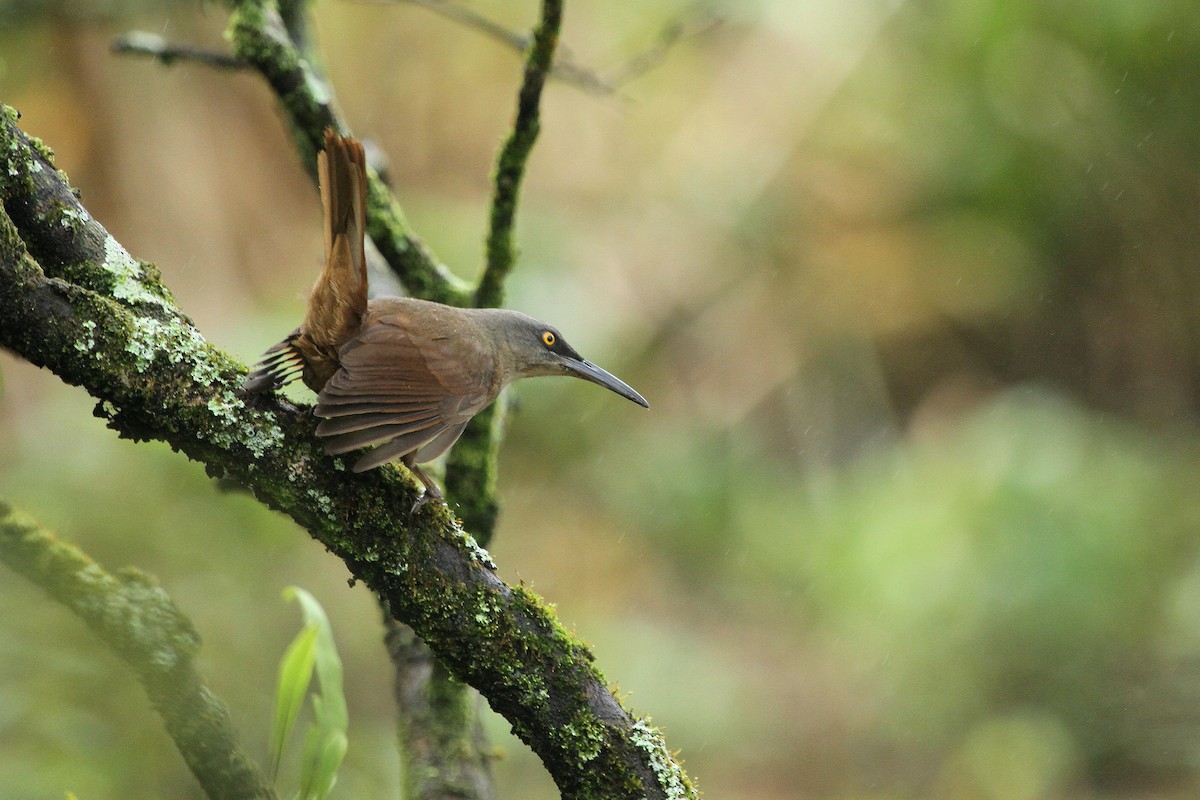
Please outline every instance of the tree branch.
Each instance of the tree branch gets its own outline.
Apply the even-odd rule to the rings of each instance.
[[[251,760],[239,748],[226,705],[207,688],[197,672],[194,660],[201,642],[193,626],[149,575],[128,568],[114,577],[73,546],[63,543],[0,501],[0,560],[73,612],[134,671],[182,756],[211,800],[274,800],[275,792]]]
[[[530,37],[515,32],[471,9],[450,0],[358,0],[362,2],[403,2],[425,8],[436,14],[466,27],[480,32],[486,36],[520,53],[526,53],[530,43]],[[564,48],[560,47],[558,54],[549,70],[549,76],[589,93],[598,95],[613,94],[616,90],[616,86],[595,73],[575,63]]]
[[[321,146],[326,127],[347,133],[348,127],[334,109],[332,90],[313,68],[309,60],[292,39],[275,0],[242,0],[231,4],[233,8],[227,33],[236,55],[262,74],[275,93],[291,124],[294,138],[303,162],[310,173],[315,176],[316,154]],[[412,233],[396,198],[372,168],[368,170],[368,233],[379,251],[411,295],[454,305],[465,305],[470,297],[464,283],[438,262],[424,243]]]
[[[352,574],[386,600],[393,616],[413,628],[454,675],[476,687],[542,760],[565,797],[654,798],[697,796],[656,730],[629,715],[605,685],[586,647],[568,633],[535,594],[500,581],[490,558],[442,507],[427,506],[418,517],[404,517],[419,491],[392,469],[352,476],[342,460],[324,456],[314,434],[312,417],[273,395],[246,400],[237,393],[245,368],[209,344],[176,306],[151,265],[135,261],[81,205],[43,147],[29,140],[17,126],[15,112],[4,106],[0,128],[0,343],[98,398],[97,412],[123,437],[161,440],[205,465],[210,475],[233,478],[251,488],[261,502],[290,516],[346,564]]]
[[[233,55],[205,49],[194,45],[173,43],[158,35],[143,31],[130,31],[115,38],[112,43],[111,50],[116,55],[137,55],[151,58],[166,66],[171,66],[177,61],[189,61],[220,69],[237,70],[249,68],[249,64]]]
[[[540,19],[527,54],[524,78],[519,92],[513,128],[497,158],[486,251],[487,262],[474,296],[475,306],[500,306],[504,298],[504,284],[517,257],[513,230],[520,187],[528,158],[540,130],[540,99],[554,56],[562,20],[562,0],[544,0]],[[472,419],[448,461],[446,479],[448,492],[459,504],[464,519],[485,546],[491,541],[500,508],[495,495],[498,447],[503,435],[505,408],[502,398]]]
[[[504,303],[504,283],[515,260],[514,223],[521,182],[529,155],[540,131],[540,99],[554,56],[562,20],[562,0],[543,0],[541,17],[526,57],[524,77],[518,96],[516,118],[511,132],[500,152],[496,164],[490,220],[486,249],[486,265],[474,298],[476,307],[498,307]]]
[[[479,697],[453,678],[409,628],[387,617],[385,641],[391,662],[396,665],[394,693],[400,713],[399,735],[403,760],[402,772],[405,782],[404,800],[489,800],[494,797],[491,769],[492,758],[479,715]]]

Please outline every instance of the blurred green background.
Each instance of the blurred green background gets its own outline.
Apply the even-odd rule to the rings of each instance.
[[[1200,790],[1200,268],[1200,18],[1192,1],[782,0],[611,3],[570,2],[563,36],[576,61],[604,73],[652,45],[671,20],[713,12],[723,22],[688,39],[614,99],[552,84],[518,222],[523,252],[510,305],[558,324],[577,348],[645,393],[650,413],[577,381],[524,381],[502,457],[503,522],[492,550],[506,581],[523,581],[553,603],[633,709],[651,714],[709,798],[1184,798]],[[226,15],[216,3],[2,3],[0,7],[0,99],[23,111],[25,129],[49,142],[93,213],[137,256],[157,262],[183,307],[213,342],[250,361],[295,324],[321,256],[320,207],[260,78],[110,56],[110,37],[133,27],[219,48]],[[217,486],[167,447],[120,441],[93,417],[87,396],[5,354],[0,359],[0,494],[112,568],[131,564],[156,574],[204,635],[203,672],[229,704],[249,750],[264,756],[275,666],[300,617],[279,592],[298,583],[326,604],[346,663],[352,730],[337,797],[394,797],[399,785],[388,671],[377,610],[365,587],[346,588],[347,570],[285,519]],[[492,156],[511,119],[520,60],[497,43],[409,5],[321,1],[315,19],[327,66],[352,129],[387,152],[398,194],[419,234],[465,278],[478,274]],[[133,678],[76,621],[10,572],[0,577],[0,795],[13,798],[201,797]],[[557,797],[536,759],[491,715],[500,797]],[[536,4],[480,0],[473,7],[518,29],[531,24]]]

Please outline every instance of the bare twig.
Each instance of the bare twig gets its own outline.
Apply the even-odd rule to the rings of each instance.
[[[697,6],[685,10],[664,28],[655,44],[645,51],[629,59],[617,67],[607,76],[579,64],[565,45],[560,45],[554,62],[549,72],[550,77],[594,95],[612,95],[617,93],[625,84],[642,75],[662,62],[673,47],[683,40],[702,33],[719,24],[720,18],[710,11]],[[407,3],[425,8],[445,18],[477,31],[510,48],[522,53],[529,47],[530,37],[512,30],[453,0],[357,0],[363,3]]]
[[[114,38],[111,48],[113,53],[123,55],[135,55],[153,58],[168,67],[179,61],[189,61],[220,69],[236,70],[245,69],[250,66],[246,61],[234,55],[205,49],[194,45],[173,43],[156,34],[142,31],[131,31]]]
[[[722,19],[711,11],[695,7],[683,12],[660,32],[658,39],[651,47],[629,59],[612,71],[607,80],[608,84],[614,87],[621,87],[661,64],[673,48],[683,41],[706,32],[719,25]]]
[[[360,2],[403,2],[423,7],[445,18],[477,31],[521,53],[526,52],[531,40],[529,36],[513,31],[475,11],[452,0],[360,0]],[[594,72],[576,64],[567,48],[560,45],[549,75],[554,78],[593,94],[613,94],[617,88]]]

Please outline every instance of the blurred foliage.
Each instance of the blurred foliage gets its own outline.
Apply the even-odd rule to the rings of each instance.
[[[758,0],[706,4],[724,23],[678,45],[664,62],[611,99],[552,85],[517,228],[524,252],[512,285],[513,306],[555,322],[583,353],[635,385],[653,404],[645,414],[577,381],[520,384],[500,475],[504,510],[494,552],[504,577],[532,584],[595,649],[599,663],[636,709],[651,713],[710,797],[1189,798],[1200,781],[1200,494],[1200,322],[1199,219],[1200,16],[1183,0],[1080,2]],[[194,4],[109,4],[123,13],[82,23],[71,5],[0,4],[22,24],[0,26],[0,98],[23,110],[27,129],[51,143],[94,214],[138,256],[155,260],[185,308],[215,343],[250,359],[294,325],[321,251],[318,204],[258,79],[110,57],[108,38],[132,27],[221,49],[222,10]],[[373,599],[291,525],[159,446],[119,442],[91,416],[88,398],[6,355],[0,404],[0,493],[113,568],[128,562],[156,574],[204,634],[208,679],[230,704],[248,742],[265,742],[274,664],[295,624],[276,599],[283,585],[302,584],[320,598],[338,632],[350,715],[349,749],[333,796],[394,797],[398,786],[388,668]],[[315,9],[327,66],[353,128],[382,147],[413,226],[465,278],[479,269],[491,158],[511,116],[520,62],[502,46],[411,6],[321,2]],[[10,798],[199,796],[132,680],[77,625],[13,578],[0,582],[7,614],[0,628],[0,784]],[[681,2],[569,4],[564,39],[576,61],[605,73],[657,41],[664,27],[693,7]],[[500,797],[555,798],[553,786],[499,718],[488,721],[506,756],[497,763]],[[472,6],[517,29],[530,24],[534,5],[482,0]]]

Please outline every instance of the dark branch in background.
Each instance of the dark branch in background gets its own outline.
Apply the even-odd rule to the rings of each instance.
[[[250,66],[247,62],[231,54],[212,51],[193,45],[172,43],[157,34],[141,31],[131,31],[114,38],[111,47],[112,53],[120,55],[138,55],[152,58],[169,67],[178,61],[193,62],[216,68],[235,70],[245,69]]]
[[[275,793],[254,764],[240,751],[227,707],[205,685],[194,667],[201,640],[192,625],[151,577],[130,568],[112,576],[72,545],[65,544],[0,501],[0,561],[36,585],[83,620],[91,632],[97,636],[133,670],[193,774],[211,800],[274,800]]]
[[[85,210],[43,146],[28,139],[16,124],[16,112],[3,106],[0,117],[0,344],[100,400],[95,412],[123,437],[160,440],[203,464],[212,476],[226,476],[249,487],[261,502],[290,516],[346,564],[352,575],[385,599],[395,618],[408,624],[455,676],[477,688],[540,757],[565,797],[656,798],[696,796],[657,730],[627,713],[603,682],[586,647],[563,628],[536,595],[501,582],[490,559],[443,508],[430,506],[415,518],[396,514],[416,501],[418,489],[394,469],[352,476],[341,461],[323,455],[310,415],[273,395],[247,401],[238,394],[245,367],[210,345],[176,306],[152,265],[136,261]]]
[[[495,796],[490,765],[493,756],[482,728],[479,696],[465,690],[445,669],[410,629],[386,617],[387,632],[385,640],[390,659],[395,666],[394,694],[399,712],[399,737],[404,744],[401,750],[405,800],[489,800]]]

